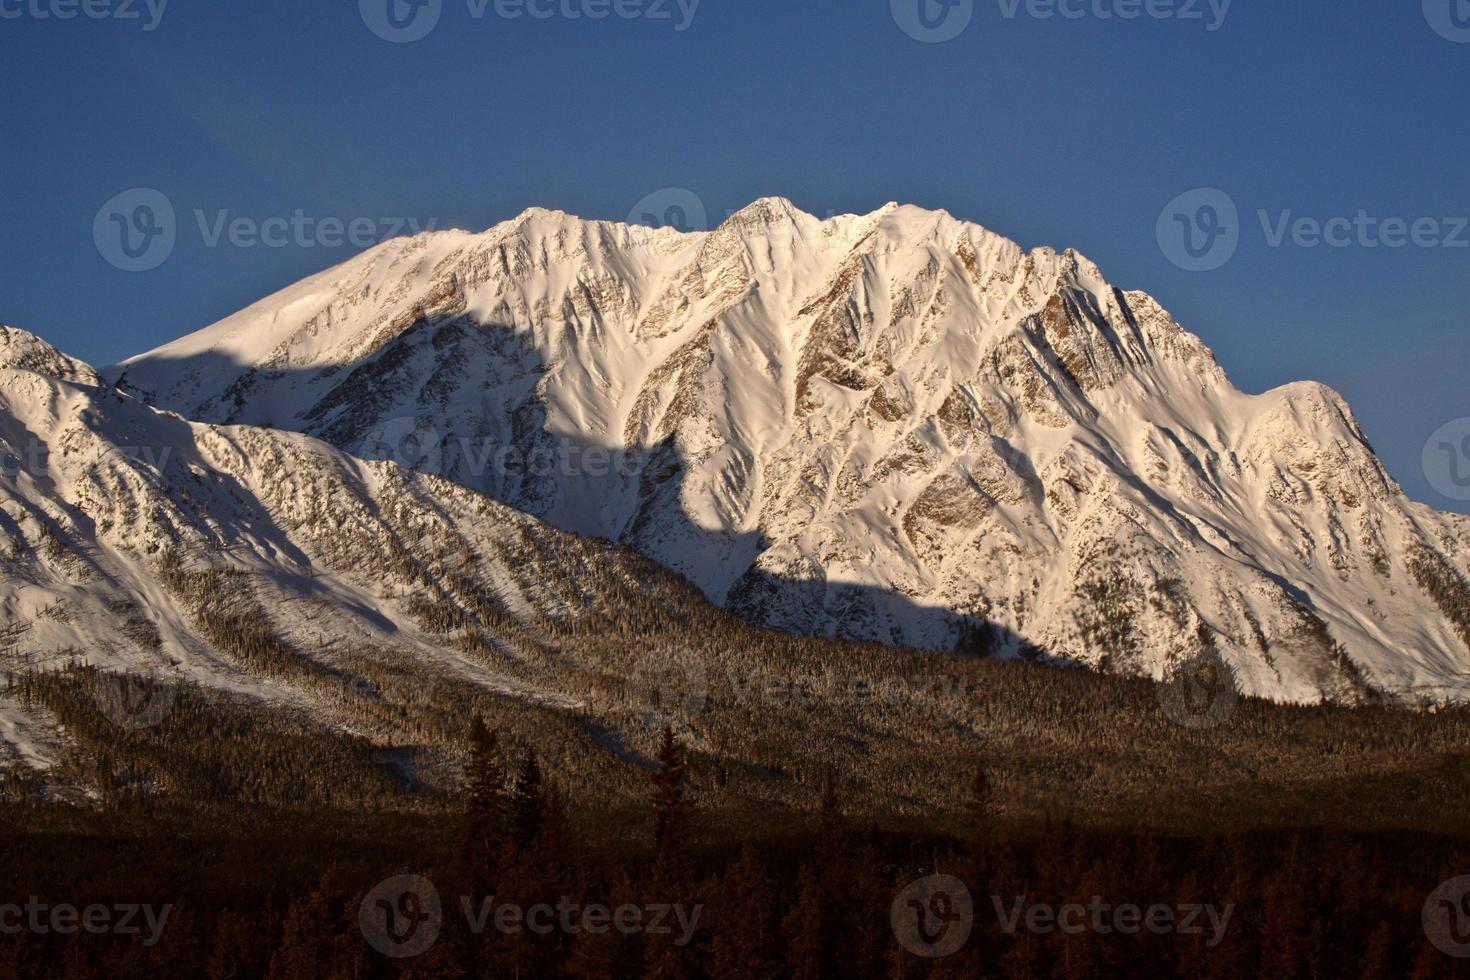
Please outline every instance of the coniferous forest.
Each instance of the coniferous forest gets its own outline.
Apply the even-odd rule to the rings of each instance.
[[[958,740],[936,733],[846,762],[841,734],[813,725],[780,756],[742,765],[713,741],[723,710],[749,712],[748,724],[791,725],[804,709],[784,700],[722,703],[718,692],[674,715],[649,713],[648,741],[603,750],[604,776],[580,743],[605,744],[607,733],[552,712],[541,718],[474,700],[456,717],[434,714],[417,749],[386,751],[348,729],[326,730],[288,712],[184,687],[163,691],[85,668],[10,677],[8,694],[53,711],[76,742],[67,779],[38,783],[11,769],[3,809],[3,891],[13,904],[0,911],[3,976],[802,978],[843,977],[1449,977],[1465,975],[1458,926],[1470,850],[1462,830],[1470,789],[1466,715],[1354,707],[1287,708],[1244,699],[1210,727],[1181,725],[1167,688],[1075,670],[978,660],[988,721]],[[158,723],[122,730],[99,708],[120,697],[167,704]],[[880,713],[913,722],[919,708],[891,702]],[[782,783],[784,796],[756,795],[745,780]],[[913,779],[929,788],[920,798],[903,792]]]

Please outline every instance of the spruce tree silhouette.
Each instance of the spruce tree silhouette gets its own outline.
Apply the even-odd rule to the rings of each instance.
[[[464,875],[473,895],[490,894],[493,890],[495,871],[508,839],[509,821],[509,802],[506,791],[506,776],[501,764],[497,735],[488,728],[483,719],[477,716],[473,721],[469,738],[470,755],[465,781],[468,810],[462,852]]]

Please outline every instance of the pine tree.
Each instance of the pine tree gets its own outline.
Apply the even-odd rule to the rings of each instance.
[[[326,896],[321,888],[317,888],[304,898],[294,899],[288,910],[283,926],[281,944],[272,958],[268,974],[269,980],[313,980],[328,975],[333,943],[333,916]]]
[[[822,980],[825,975],[824,913],[820,881],[810,868],[803,866],[799,874],[796,887],[796,901],[784,919],[782,929],[787,952],[786,963],[791,980]]]
[[[837,958],[832,968],[862,976],[881,976],[887,952],[895,946],[890,921],[891,904],[894,893],[893,883],[881,870],[884,864],[877,825],[873,824],[842,863],[837,879],[845,882],[843,901],[832,903],[841,909],[843,919],[833,919],[841,932],[833,944]]]
[[[501,766],[497,738],[480,717],[475,717],[470,734],[470,757],[465,779],[465,791],[467,799],[467,819],[462,851],[463,870],[472,894],[489,894],[495,867],[508,836],[509,811],[504,770]]]
[[[658,868],[662,875],[676,880],[682,876],[682,851],[688,832],[688,804],[684,796],[687,764],[683,751],[676,741],[672,727],[665,726],[658,755],[659,767],[653,777],[653,803],[655,815],[655,844]]]
[[[663,904],[684,901],[687,897],[685,881],[684,847],[688,834],[688,802],[684,796],[687,773],[687,761],[670,725],[663,732],[658,757],[659,766],[652,778],[652,796],[655,819],[654,841],[656,854],[652,885],[654,891],[652,901]],[[645,980],[681,980],[692,975],[688,960],[689,951],[674,945],[668,936],[649,937],[647,948],[647,967],[644,973]]]
[[[581,931],[576,935],[571,959],[566,971],[572,976],[589,980],[621,980],[639,975],[639,965],[643,962],[642,937],[638,935],[625,935],[615,929],[606,929],[600,932]],[[605,877],[611,879],[610,900],[605,903],[611,908],[637,904],[640,900],[636,887],[623,869],[617,868]]]
[[[988,774],[983,766],[977,768],[970,784],[967,812],[967,828],[973,848],[984,844],[992,832],[994,802],[994,791]]]
[[[1278,873],[1267,885],[1260,945],[1261,969],[1263,973],[1275,976],[1294,976],[1301,972],[1306,956],[1308,925],[1302,913],[1301,898],[1288,881],[1285,873]]]
[[[711,976],[717,980],[765,980],[776,973],[776,939],[778,932],[775,913],[775,898],[768,885],[765,869],[757,859],[750,842],[743,844],[741,859],[726,871],[719,893],[719,914],[711,954]]]
[[[534,751],[529,750],[516,777],[511,798],[511,839],[521,855],[529,853],[538,838],[546,819],[546,794],[541,770]]]
[[[833,771],[830,765],[826,769],[823,779],[820,802],[820,829],[822,836],[822,846],[829,849],[840,849],[847,827],[841,808]]]
[[[250,921],[232,910],[226,910],[220,914],[215,924],[212,942],[205,963],[205,975],[208,980],[231,980],[251,974],[259,969],[254,951],[257,947],[258,937]]]
[[[1358,974],[1364,980],[1392,976],[1392,929],[1389,921],[1381,921],[1370,935],[1365,953],[1357,966]]]

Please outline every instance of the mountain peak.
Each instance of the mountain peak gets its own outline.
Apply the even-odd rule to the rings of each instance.
[[[19,329],[0,325],[0,368],[29,371],[72,383],[98,387],[102,383],[95,370],[89,365],[67,355],[32,333]]]
[[[1470,653],[1413,559],[1427,548],[1464,574],[1470,527],[1402,498],[1339,398],[1309,386],[1255,396],[1234,389],[1208,349],[1144,292],[1116,290],[1094,264],[1073,250],[1031,249],[942,212],[891,202],[873,213],[819,220],[780,197],[765,197],[736,212],[711,236],[637,232],[533,208],[513,235],[436,237],[414,248],[373,254],[318,276],[200,334],[129,362],[129,381],[191,419],[293,428],[363,456],[404,453],[416,464],[567,529],[628,544],[693,580],[708,596],[768,626],[945,649],[989,625],[997,653],[1042,647],[1058,659],[1161,677],[1209,638],[1249,692],[1292,700],[1365,699],[1380,691],[1463,689]],[[1396,629],[1416,623],[1410,643]]]
[[[722,226],[732,226],[746,228],[755,228],[777,224],[789,224],[804,220],[809,221],[814,218],[797,207],[788,198],[777,196],[769,196],[760,198],[731,215]]]

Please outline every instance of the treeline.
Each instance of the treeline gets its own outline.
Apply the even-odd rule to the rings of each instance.
[[[1202,834],[1285,826],[1402,827],[1457,833],[1470,802],[1470,717],[1463,708],[1421,713],[1379,705],[1295,707],[1232,699],[1200,729],[1181,724],[1167,690],[1147,682],[1018,663],[829,644],[751,629],[729,637],[694,634],[684,646],[606,638],[562,657],[568,702],[545,702],[488,687],[437,660],[390,648],[337,643],[310,682],[275,687],[268,698],[86,667],[9,673],[0,694],[35,721],[58,763],[44,771],[0,758],[0,799],[45,799],[79,792],[111,806],[190,807],[282,807],[447,813],[465,766],[467,719],[481,715],[516,752],[533,745],[588,809],[628,812],[642,806],[644,774],[656,755],[662,725],[670,721],[688,746],[690,792],[705,810],[733,824],[772,820],[787,828],[811,829],[826,771],[843,773],[845,806],[863,820],[952,831],[973,768],[983,764],[996,788],[997,808],[1007,821],[1071,820],[1080,826]]]
[[[195,685],[106,672],[86,665],[63,670],[8,675],[3,693],[28,710],[41,710],[53,718],[65,736],[58,765],[44,774],[0,783],[0,798],[20,803],[47,804],[61,788],[79,789],[95,794],[97,805],[110,812],[204,805],[233,810],[255,807],[326,806],[404,806],[409,798],[385,761],[384,751],[363,737],[325,731],[305,715],[223,695]]]
[[[127,818],[111,830],[49,827],[43,811],[9,812],[0,842],[4,901],[130,902],[172,906],[161,940],[149,947],[137,936],[0,932],[0,977],[415,978],[489,977],[725,980],[996,977],[1415,978],[1463,977],[1462,965],[1426,939],[1420,913],[1436,885],[1470,868],[1467,841],[1422,834],[1313,831],[1174,837],[1090,831],[1065,823],[1019,825],[1004,819],[993,781],[980,769],[956,809],[964,814],[959,833],[885,827],[850,816],[842,780],[825,778],[812,831],[782,831],[779,818],[712,838],[707,829],[727,816],[701,809],[690,790],[688,748],[667,728],[644,779],[645,804],[635,817],[578,807],[575,786],[531,748],[507,746],[479,719],[468,734],[462,787],[446,817],[344,819],[330,810],[299,811],[243,838],[192,825]],[[1196,928],[1170,931],[1028,928],[1022,908],[1096,905],[1149,907],[1216,910]],[[683,909],[661,930],[496,928],[493,909],[541,907]],[[964,881],[973,897],[967,922],[952,902],[917,906],[934,938],[963,924],[969,938],[944,957],[924,957],[893,921],[911,910],[900,898],[912,883],[938,873]],[[432,884],[442,911],[429,927],[419,895],[410,902],[383,884],[404,874],[423,875]],[[422,942],[413,956],[384,955],[408,939]],[[471,929],[471,916],[492,910],[483,929]]]

